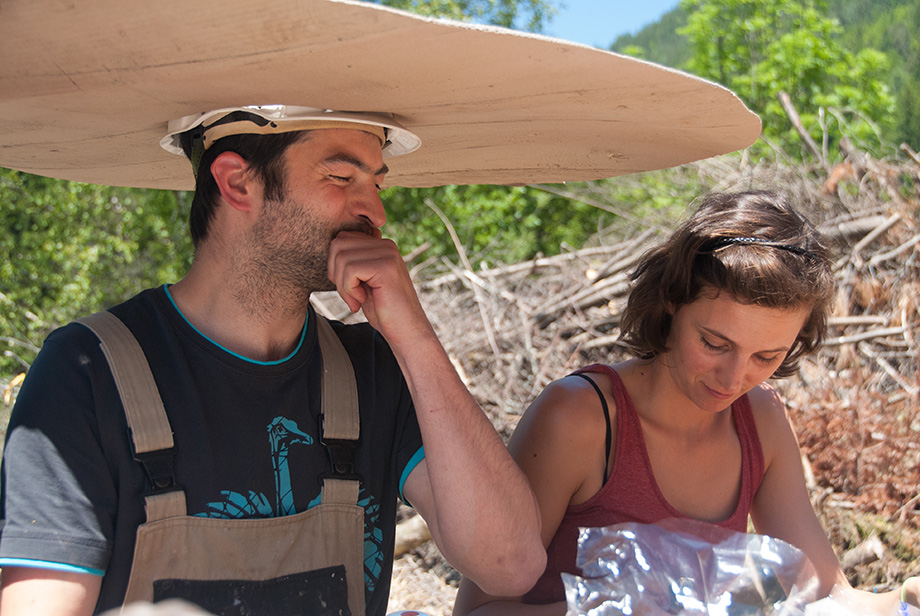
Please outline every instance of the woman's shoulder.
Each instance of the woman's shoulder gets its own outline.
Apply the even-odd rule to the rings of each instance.
[[[570,374],[549,384],[535,402],[535,407],[539,401],[540,412],[549,416],[550,421],[565,423],[571,422],[579,425],[604,423],[604,416],[601,410],[601,402],[596,389],[585,379],[590,379],[605,395],[609,406],[610,400],[608,379],[603,375],[595,372],[589,373],[583,372],[578,375]]]
[[[596,389],[585,378],[591,379],[604,394],[608,409],[611,415],[616,411],[610,389],[609,379],[604,375],[596,372],[591,372],[582,377],[571,374],[550,383],[536,399],[523,415],[519,429],[527,433],[533,432],[540,441],[556,441],[562,444],[578,444],[598,438],[603,443],[606,421],[601,402]]]
[[[762,383],[750,391],[747,395],[757,430],[766,458],[769,459],[774,447],[781,439],[782,435],[791,431],[792,427],[787,408],[777,390],[771,385],[767,383]]]
[[[773,386],[768,383],[761,383],[748,392],[747,397],[754,417],[759,420],[772,421],[780,420],[785,421],[787,410],[785,405],[779,393]]]
[[[606,421],[601,402],[595,389],[585,378],[569,375],[549,384],[524,414],[508,445],[512,454],[527,476],[539,500],[559,505],[553,511],[560,516],[564,507],[585,501],[602,487],[607,455],[605,447]],[[586,376],[596,382],[602,391],[609,390],[605,376],[592,373]],[[614,412],[612,399],[607,395],[607,403],[611,416]]]

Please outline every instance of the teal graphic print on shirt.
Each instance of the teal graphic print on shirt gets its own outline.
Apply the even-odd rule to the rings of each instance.
[[[208,503],[208,511],[200,515],[204,517],[233,518],[264,517],[278,517],[295,513],[288,461],[288,453],[291,445],[302,444],[309,445],[313,444],[313,438],[299,429],[296,422],[279,416],[273,419],[267,428],[269,439],[276,492],[273,506],[266,495],[252,491],[247,495],[230,491],[220,491],[226,500]]]
[[[313,441],[312,437],[299,429],[296,422],[277,416],[268,426],[269,437],[271,444],[272,465],[274,470],[276,491],[276,516],[284,516],[296,513],[294,505],[290,474],[288,463],[288,452],[291,445],[300,444],[311,445]]]
[[[222,489],[223,501],[208,502],[206,511],[197,515],[205,517],[237,519],[259,517],[279,517],[296,513],[293,500],[293,491],[288,462],[288,454],[291,447],[297,445],[313,445],[314,439],[300,429],[296,422],[279,416],[273,419],[267,427],[274,476],[275,490],[274,500],[263,493],[251,491],[247,494]],[[380,507],[373,495],[362,486],[359,493],[358,505],[365,510],[364,561],[366,593],[371,594],[374,590],[382,569],[383,557],[382,548],[383,534],[379,526]],[[307,510],[321,504],[321,493],[307,505]]]

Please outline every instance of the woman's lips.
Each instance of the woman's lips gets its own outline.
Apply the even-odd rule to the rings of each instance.
[[[724,393],[713,389],[709,387],[704,385],[705,388],[709,394],[715,398],[722,400],[726,400],[732,397],[732,393]]]

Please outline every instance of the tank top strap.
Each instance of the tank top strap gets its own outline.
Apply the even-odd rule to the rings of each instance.
[[[615,403],[618,440],[620,435],[627,434],[639,429],[638,420],[633,404],[619,375],[611,365],[596,363],[584,367],[574,371],[572,375],[581,376],[587,373],[605,374],[610,381]],[[606,462],[604,476],[604,484],[605,486],[609,477],[612,442],[612,431],[609,410],[605,399],[594,382],[590,381],[601,398],[607,424],[606,431]]]
[[[742,449],[742,460],[743,468],[741,504],[744,508],[749,509],[753,501],[754,497],[762,482],[765,471],[765,464],[762,446],[757,429],[749,396],[745,394],[737,399],[732,406],[732,416]]]
[[[582,378],[590,384],[595,391],[599,398],[605,419],[605,467],[603,475],[603,485],[607,482],[609,470],[609,461],[612,443],[612,430],[610,424],[610,413],[608,404],[604,395],[597,384],[584,373],[574,373],[573,376],[577,376]]]

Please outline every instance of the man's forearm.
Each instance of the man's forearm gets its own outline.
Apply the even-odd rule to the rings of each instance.
[[[406,346],[406,350],[394,349],[410,389],[421,430],[426,452],[427,478],[431,493],[433,522],[429,521],[434,536],[446,558],[488,592],[499,594],[521,594],[530,588],[545,567],[545,554],[540,537],[540,520],[536,501],[524,475],[514,462],[494,428],[463,384],[434,333]]]
[[[391,241],[350,233],[340,233],[330,246],[329,275],[343,300],[354,310],[361,306],[370,324],[387,340],[407,381],[416,410],[427,457],[420,469],[412,471],[405,487],[407,496],[425,517],[442,552],[459,569],[488,592],[496,594],[523,594],[543,571],[546,556],[540,537],[540,515],[531,489],[489,421],[463,385],[427,319],[396,245]]]

